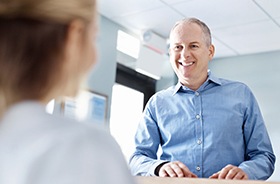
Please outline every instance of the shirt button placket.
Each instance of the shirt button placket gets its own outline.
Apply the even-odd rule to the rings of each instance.
[[[195,124],[196,130],[196,140],[197,148],[195,152],[196,152],[196,164],[195,168],[196,172],[199,177],[202,177],[202,144],[203,136],[202,138],[203,133],[202,124],[203,124],[202,119],[202,100],[201,95],[198,91],[194,92],[195,112],[196,112],[195,117],[197,123]]]

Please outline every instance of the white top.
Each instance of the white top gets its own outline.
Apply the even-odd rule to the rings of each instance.
[[[133,184],[134,182],[119,147],[112,137],[106,132],[97,127],[77,122],[63,117],[46,114],[44,106],[36,102],[24,102],[14,106],[6,113],[0,122],[0,183],[3,184]]]

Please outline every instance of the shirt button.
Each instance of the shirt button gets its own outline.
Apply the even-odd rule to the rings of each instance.
[[[200,119],[200,115],[197,114],[196,117],[196,119]]]
[[[197,171],[200,171],[201,169],[198,165],[196,168]]]
[[[201,139],[198,139],[197,142],[198,146],[199,145],[202,143]]]
[[[198,96],[200,95],[199,92],[195,92],[195,95]]]

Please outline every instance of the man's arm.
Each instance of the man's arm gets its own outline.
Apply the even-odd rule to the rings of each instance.
[[[151,98],[143,112],[143,116],[139,123],[138,128],[135,135],[135,151],[131,157],[129,163],[130,168],[133,175],[151,176],[155,176],[155,170],[159,164],[160,165],[167,160],[158,160],[157,158],[157,154],[158,148],[160,144],[160,136],[159,129],[157,125],[156,118],[154,118],[155,114],[152,108],[151,102]]]
[[[244,130],[244,141],[246,145],[244,159],[246,160],[238,166],[241,169],[247,174],[249,179],[253,179],[264,180],[268,179],[274,171],[275,157],[266,127],[258,105],[256,99],[249,89],[247,109],[245,110],[244,123],[243,132]]]

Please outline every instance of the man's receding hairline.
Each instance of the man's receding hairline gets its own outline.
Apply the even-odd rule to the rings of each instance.
[[[202,33],[203,33],[206,44],[209,46],[212,44],[211,33],[210,29],[209,28],[205,23],[200,20],[196,18],[185,18],[183,19],[182,19],[176,22],[172,28],[169,35],[169,38],[171,38],[171,36],[173,33],[176,27],[180,26],[178,25],[191,24],[195,24],[199,26],[202,31]]]

